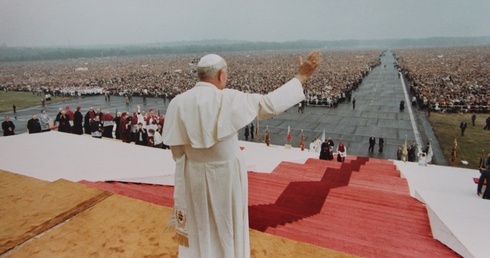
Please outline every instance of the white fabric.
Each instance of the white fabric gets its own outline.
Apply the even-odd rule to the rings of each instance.
[[[157,145],[163,143],[162,137],[158,131],[155,131],[153,137],[154,135],[154,145]]]
[[[189,247],[179,246],[179,257],[250,257],[248,217],[248,183],[245,164],[238,142],[237,131],[254,120],[255,117],[264,118],[275,115],[305,99],[300,81],[294,79],[267,95],[250,94],[228,89],[220,90],[210,83],[198,82],[194,88],[174,98],[168,107],[163,135],[164,142],[170,146],[176,162],[175,187],[174,195],[175,203],[174,210],[184,211],[187,216],[185,220],[187,230],[180,231],[188,234]]]
[[[139,123],[137,124],[142,123],[142,127],[145,128],[146,128],[146,123],[145,118],[142,114],[138,112],[137,119],[137,123]]]

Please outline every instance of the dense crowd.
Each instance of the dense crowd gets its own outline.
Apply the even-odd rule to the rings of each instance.
[[[27,91],[39,94],[76,96],[85,95],[101,95],[148,96],[170,98],[187,90],[194,85],[196,79],[195,68],[199,55],[194,53],[185,55],[167,55],[132,57],[100,58],[52,61],[6,63],[0,64],[0,90]],[[407,77],[414,100],[423,107],[430,107],[434,110],[453,112],[465,111],[486,112],[490,96],[488,92],[490,69],[490,46],[469,47],[416,49],[401,49],[394,51],[398,69]],[[324,62],[315,75],[306,85],[307,104],[334,106],[349,97],[369,71],[380,63],[381,50],[359,50],[355,51],[327,51],[323,52]],[[302,52],[266,52],[222,53],[231,68],[228,87],[252,93],[268,93],[295,75],[297,56],[307,54]]]
[[[480,46],[476,47],[435,48],[425,49],[412,49],[396,50],[395,53],[399,70],[408,78],[412,95],[415,96],[417,103],[424,107],[430,107],[432,110],[444,112],[488,112],[488,104],[490,100],[490,91],[488,91],[490,84],[490,46]]]
[[[106,95],[146,96],[170,98],[189,89],[195,84],[196,78],[195,68],[200,55],[167,55],[136,57],[78,59],[72,60],[12,63],[6,63],[0,64],[0,90],[27,91],[39,94],[74,96],[108,94]],[[307,99],[311,104],[328,105],[332,106],[340,100],[345,99],[351,91],[355,89],[371,69],[379,64],[380,50],[360,50],[358,51],[332,51],[324,52],[324,62],[316,74],[307,84]],[[228,87],[252,93],[267,93],[281,85],[288,79],[294,77],[297,67],[296,63],[299,55],[306,56],[307,52],[249,52],[245,53],[226,53],[222,54],[227,60],[230,71]]]

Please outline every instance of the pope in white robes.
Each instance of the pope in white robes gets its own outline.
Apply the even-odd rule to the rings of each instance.
[[[202,57],[197,66],[199,81],[191,90],[177,96],[171,101],[167,110],[163,134],[165,143],[169,145],[176,163],[174,201],[173,213],[168,225],[170,229],[175,227],[179,244],[179,257],[250,257],[248,211],[248,184],[247,173],[238,140],[237,132],[255,119],[264,119],[278,114],[295,105],[305,98],[302,85],[313,73],[321,61],[319,51],[312,51],[305,62],[299,61],[299,72],[297,76],[276,90],[266,95],[244,93],[239,91],[225,88],[228,73],[225,60],[220,56],[212,54]]]

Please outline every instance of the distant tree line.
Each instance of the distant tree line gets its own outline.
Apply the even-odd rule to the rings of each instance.
[[[490,37],[455,38],[433,37],[435,38],[415,39],[371,40],[350,40],[328,41],[316,41],[306,40],[286,42],[258,42],[236,41],[216,40],[212,41],[178,42],[159,44],[131,46],[111,46],[89,47],[9,47],[4,45],[0,46],[0,62],[25,61],[54,60],[86,58],[105,57],[169,54],[176,54],[222,52],[249,51],[271,51],[314,49],[345,49],[368,48],[390,48],[431,47],[438,46],[443,47],[469,45],[486,45],[490,44]]]

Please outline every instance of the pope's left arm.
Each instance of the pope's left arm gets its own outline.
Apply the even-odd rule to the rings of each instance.
[[[266,95],[260,102],[260,106],[258,116],[259,119],[264,119],[278,114],[284,111],[305,99],[302,85],[312,76],[322,61],[320,51],[311,51],[304,63],[300,55],[298,62],[299,67],[297,75],[291,80],[284,85],[272,92]]]
[[[265,95],[261,99],[259,103],[259,109],[258,118],[259,120],[268,118],[281,113],[305,99],[305,97],[301,83],[297,78],[293,78],[293,79],[277,89]]]

